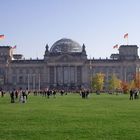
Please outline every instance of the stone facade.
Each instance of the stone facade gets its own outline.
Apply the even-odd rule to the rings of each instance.
[[[7,90],[14,88],[18,88],[22,87],[23,89],[27,88],[30,90],[38,90],[46,88],[69,89],[90,88],[91,78],[94,75],[101,72],[105,74],[105,87],[107,87],[110,78],[113,73],[119,78],[124,81],[130,81],[134,78],[134,74],[139,70],[140,64],[140,60],[138,54],[138,47],[135,45],[124,45],[120,46],[119,50],[119,54],[112,54],[109,59],[87,59],[87,53],[86,55],[85,45],[81,46],[76,42],[70,39],[61,39],[54,43],[50,49],[48,45],[46,45],[46,51],[45,49],[44,59],[28,60],[22,58],[22,55],[15,54],[14,56],[12,53],[12,48],[9,46],[1,46],[0,49],[0,86]]]

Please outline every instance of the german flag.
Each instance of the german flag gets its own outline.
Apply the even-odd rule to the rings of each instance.
[[[128,38],[128,33],[126,33],[125,35],[124,33],[124,38]]]
[[[0,35],[0,39],[4,39],[5,36],[4,35]]]
[[[114,50],[116,48],[118,48],[118,44],[114,45],[116,46],[113,46]]]

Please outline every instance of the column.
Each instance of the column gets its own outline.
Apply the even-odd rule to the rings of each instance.
[[[55,87],[57,82],[56,79],[56,75],[57,77],[56,72],[56,66],[54,66],[54,85]]]

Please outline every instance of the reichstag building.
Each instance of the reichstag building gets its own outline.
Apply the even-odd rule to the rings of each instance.
[[[65,89],[70,89],[91,88],[91,77],[98,73],[105,73],[105,88],[106,88],[111,75],[114,74],[123,81],[129,82],[134,78],[134,74],[139,70],[140,64],[140,60],[138,54],[138,49],[137,45],[120,45],[118,54],[111,54],[110,58],[102,59],[93,59],[95,58],[89,59],[87,57],[85,44],[81,45],[70,39],[64,38],[55,42],[50,48],[47,44],[45,48],[44,59],[26,59],[20,54],[13,54],[10,46],[0,46],[0,86],[5,89],[20,88],[20,87],[24,89],[27,88],[30,90],[38,90],[46,88]]]

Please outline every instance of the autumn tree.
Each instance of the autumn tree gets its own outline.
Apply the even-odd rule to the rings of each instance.
[[[140,72],[137,72],[134,76],[135,87],[138,88],[140,88]]]
[[[97,73],[96,75],[92,77],[92,87],[96,90],[101,91],[103,89],[104,83],[104,79],[105,75],[102,73]]]
[[[109,89],[113,91],[114,92],[116,90],[121,88],[121,83],[120,78],[119,80],[115,74],[112,74],[110,79],[109,82]]]
[[[128,93],[129,89],[129,84],[127,82],[123,82],[122,80],[121,84],[121,88],[123,92],[124,93]]]

